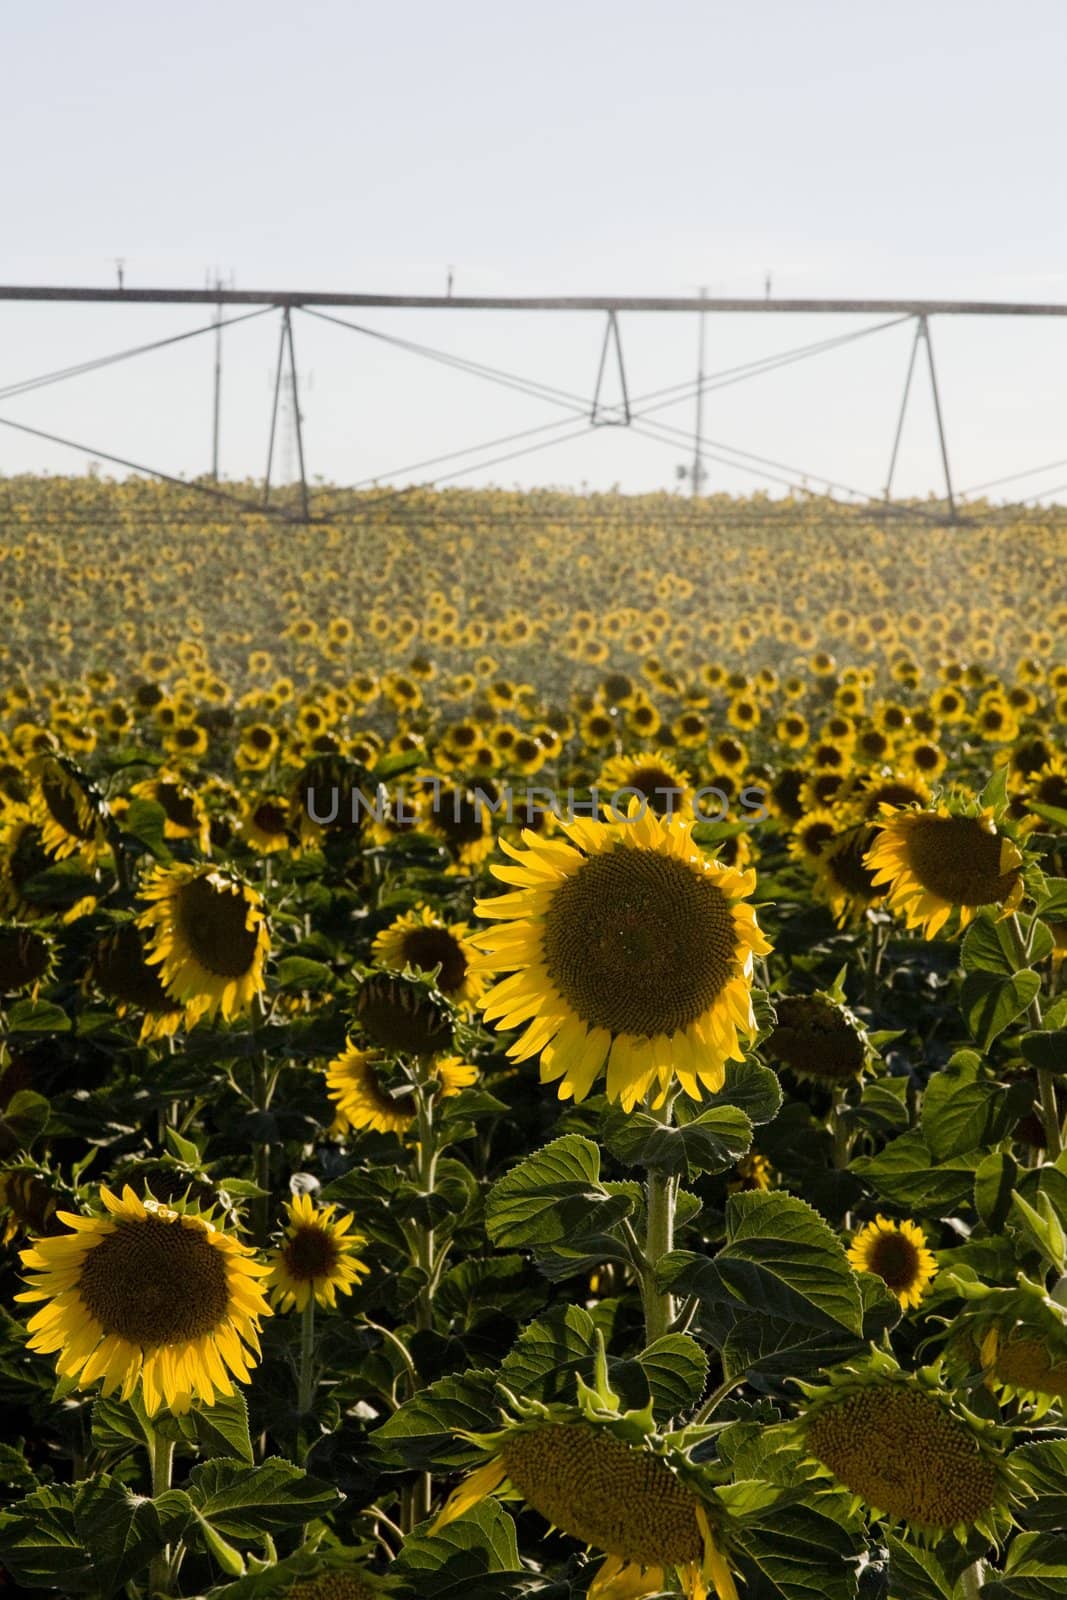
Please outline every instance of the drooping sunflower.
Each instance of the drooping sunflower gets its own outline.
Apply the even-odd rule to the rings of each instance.
[[[349,1042],[344,1052],[327,1066],[327,1091],[337,1110],[335,1126],[339,1132],[364,1129],[403,1135],[414,1119],[412,1090],[398,1083],[397,1092],[389,1093],[384,1080],[388,1066],[379,1053],[359,1048]],[[477,1068],[456,1056],[434,1058],[433,1070],[439,1081],[442,1098],[454,1096],[477,1080]]]
[[[284,1600],[378,1600],[383,1593],[367,1575],[355,1569],[346,1568],[325,1571],[310,1579],[301,1580],[285,1591]]]
[[[382,966],[399,972],[408,967],[430,974],[437,969],[436,985],[453,1004],[463,1007],[475,1005],[484,991],[484,980],[471,966],[475,953],[469,941],[469,927],[465,922],[449,923],[428,905],[420,903],[412,910],[404,913],[376,936],[372,948],[373,958]]]
[[[859,1077],[872,1057],[865,1030],[850,1010],[832,992],[817,992],[811,995],[793,995],[775,996],[776,1025],[763,1044],[767,1055],[787,1066],[800,1077],[836,1084]]]
[[[871,1273],[881,1278],[905,1309],[918,1306],[938,1269],[932,1252],[928,1249],[924,1232],[915,1222],[907,1219],[899,1223],[878,1214],[875,1220],[864,1227],[854,1238],[848,1253],[849,1262],[855,1270]]]
[[[914,1538],[923,1543],[954,1532],[961,1541],[974,1529],[995,1543],[1010,1523],[1011,1482],[1004,1456],[1005,1431],[974,1416],[942,1382],[940,1362],[914,1372],[904,1371],[890,1354],[877,1349],[864,1360],[829,1373],[829,1382],[821,1387],[800,1383],[808,1402],[795,1427],[817,1469],[852,1493],[872,1517],[900,1525]]]
[[[302,1313],[312,1297],[321,1306],[335,1307],[337,1293],[350,1294],[354,1286],[371,1270],[354,1252],[367,1243],[366,1236],[350,1232],[354,1220],[351,1215],[336,1216],[337,1206],[332,1204],[317,1207],[309,1194],[296,1194],[286,1205],[288,1216],[282,1244],[270,1253],[271,1272],[266,1284],[275,1307],[282,1313],[293,1308]]]
[[[85,1388],[103,1379],[102,1393],[128,1399],[140,1383],[145,1410],[151,1415],[164,1407],[184,1413],[194,1398],[207,1405],[234,1393],[233,1378],[246,1383],[259,1352],[258,1330],[262,1318],[271,1314],[258,1280],[270,1270],[256,1262],[247,1246],[215,1226],[208,1211],[168,1208],[151,1199],[141,1200],[128,1184],[120,1198],[101,1185],[100,1196],[108,1215],[87,1217],[61,1211],[58,1216],[73,1232],[35,1239],[22,1256],[31,1287],[16,1297],[22,1302],[46,1302],[29,1318],[30,1349],[56,1356],[58,1373]]]
[[[174,1034],[184,1021],[186,1008],[169,996],[156,969],[146,962],[142,934],[133,920],[120,924],[102,936],[93,950],[85,980],[86,986],[94,985],[116,1005],[116,1013],[121,1019],[132,1008],[142,1011],[144,1015],[138,1042],[166,1038]]]
[[[590,1600],[636,1600],[661,1594],[676,1581],[688,1600],[704,1600],[712,1592],[721,1600],[738,1600],[738,1592],[726,1554],[725,1517],[712,1488],[681,1451],[651,1431],[648,1413],[621,1413],[601,1374],[596,1390],[579,1383],[577,1406],[543,1405],[505,1393],[508,1409],[502,1428],[489,1434],[462,1434],[483,1452],[483,1461],[450,1497],[430,1530],[436,1532],[491,1495],[521,1501],[558,1530],[606,1557],[588,1591]]]
[[[1020,1273],[1015,1288],[994,1287],[952,1271],[946,1275],[949,1287],[963,1297],[964,1309],[952,1320],[945,1355],[947,1365],[960,1382],[968,1382],[979,1368],[985,1384],[1003,1403],[1017,1398],[1033,1408],[1034,1420],[1067,1403],[1067,1308],[1047,1293],[1043,1285]]]
[[[133,796],[150,800],[161,806],[164,813],[164,838],[169,839],[193,839],[201,853],[208,853],[210,846],[210,820],[198,792],[178,774],[164,771],[135,785],[130,792]]]
[[[54,974],[56,962],[56,942],[41,929],[12,924],[0,923],[0,996],[16,994],[29,990],[32,997],[36,995],[42,983],[47,983]]]
[[[65,757],[46,752],[32,761],[30,769],[35,781],[32,808],[44,849],[59,861],[79,852],[90,866],[95,866],[99,857],[107,848],[107,837],[104,825],[108,815],[107,805],[98,789],[74,763]]]
[[[1022,855],[1012,840],[998,831],[990,807],[972,815],[941,804],[935,811],[883,809],[880,830],[864,858],[876,884],[884,887],[890,907],[904,918],[908,928],[921,928],[926,939],[934,939],[957,910],[961,930],[967,926],[983,906],[997,906],[1001,916],[1008,916],[1019,904],[1023,896]]]
[[[613,825],[581,818],[561,827],[564,838],[546,839],[524,830],[525,851],[500,841],[516,865],[493,866],[493,873],[516,891],[475,905],[479,915],[501,923],[473,937],[488,970],[509,974],[490,992],[483,1014],[503,1030],[526,1025],[507,1053],[518,1061],[540,1054],[542,1083],[560,1080],[559,1097],[583,1100],[606,1062],[608,1096],[628,1110],[656,1086],[661,1101],[674,1076],[692,1099],[723,1085],[726,1061],[743,1059],[743,1043],[757,1032],[751,997],[753,956],[770,952],[747,898],[755,887],[755,874],[738,872],[704,856],[693,842],[688,822],[640,814],[635,800],[629,820]]]
[[[190,1023],[220,1014],[228,1020],[247,1011],[264,986],[263,967],[270,942],[263,900],[258,892],[228,873],[194,864],[154,869],[142,885],[141,896],[152,903],[137,919],[138,926],[149,931],[148,963],[160,968],[160,977],[168,995],[185,1005]]]
[[[885,896],[886,890],[876,879],[866,857],[876,833],[874,826],[863,823],[847,827],[828,845],[819,858],[814,889],[816,896],[827,903],[838,926],[842,927],[863,917],[869,907]]]

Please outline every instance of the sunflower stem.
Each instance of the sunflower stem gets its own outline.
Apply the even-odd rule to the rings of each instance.
[[[437,1157],[436,1134],[433,1118],[433,1099],[435,1087],[432,1058],[419,1058],[416,1067],[416,1119],[417,1147],[415,1174],[419,1189],[426,1195],[432,1194],[435,1182]],[[415,1311],[416,1326],[424,1331],[432,1326],[432,1302],[434,1289],[435,1255],[434,1228],[419,1223],[416,1233],[416,1265],[426,1274],[426,1280],[418,1294]]]
[[[960,1591],[965,1600],[979,1600],[981,1589],[985,1574],[985,1563],[980,1558],[963,1572],[960,1579]]]
[[[646,1177],[646,1231],[643,1255],[645,1262],[641,1275],[641,1289],[646,1331],[646,1345],[664,1336],[669,1330],[674,1320],[674,1303],[672,1294],[660,1290],[656,1280],[656,1267],[660,1260],[673,1249],[674,1221],[677,1192],[677,1179],[651,1169]],[[655,1115],[667,1126],[673,1117],[673,1097],[670,1097]]]
[[[311,1411],[316,1390],[314,1359],[315,1329],[315,1294],[310,1293],[301,1317],[301,1336],[298,1393],[298,1410],[301,1417],[307,1416]]]
[[[175,1442],[165,1438],[148,1423],[147,1446],[150,1466],[152,1499],[156,1500],[170,1488]],[[153,1597],[170,1595],[171,1591],[171,1554],[169,1546],[152,1558],[149,1575],[149,1594]]]
[[[1054,1163],[1063,1152],[1063,1140],[1057,1105],[1055,1077],[1049,1069],[1038,1067],[1037,1072],[1039,1110],[1044,1132],[1046,1156]],[[1027,966],[1030,958],[1029,943],[1024,937],[1017,913],[1012,912],[1006,923],[1015,956],[1021,967]],[[1036,995],[1028,1006],[1027,1017],[1031,1031],[1041,1031],[1043,1023],[1040,1001]]]

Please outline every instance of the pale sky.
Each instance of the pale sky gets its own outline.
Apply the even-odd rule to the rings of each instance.
[[[218,268],[239,287],[442,293],[451,263],[457,294],[685,294],[762,295],[768,271],[775,296],[928,297],[1067,301],[1063,92],[1067,12],[1062,0],[894,0],[887,6],[840,0],[642,0],[414,0],[410,4],[336,0],[52,1],[0,6],[3,60],[0,279],[7,283],[111,284],[123,256],[128,286],[198,287]],[[501,446],[412,473],[396,469],[549,422],[572,434],[582,418],[367,337],[295,316],[309,473],[340,483],[425,481],[439,470],[453,482],[670,489],[691,447],[605,427],[493,467]],[[80,442],[90,451],[61,449],[0,426],[0,471],[82,471],[95,450],[192,476],[210,466],[211,340],[195,340],[30,394],[4,395],[10,384],[209,322],[203,308],[32,306],[0,303],[0,415]],[[865,492],[883,489],[912,334],[905,326],[707,395],[703,429],[709,438]],[[959,489],[1067,456],[1067,320],[940,320],[932,328],[953,471]],[[377,310],[344,314],[368,327],[592,399],[604,321],[594,316]],[[225,335],[221,466],[226,477],[263,474],[278,329],[271,315]],[[876,322],[788,316],[708,318],[706,369],[717,372]],[[634,396],[692,379],[696,365],[696,318],[626,315],[620,323],[628,381]],[[919,369],[897,473],[901,493],[941,490],[926,371]],[[712,460],[707,487],[737,492],[782,486]],[[1067,487],[1067,464],[1011,487],[1020,495]],[[655,417],[688,434],[695,409],[691,398]]]

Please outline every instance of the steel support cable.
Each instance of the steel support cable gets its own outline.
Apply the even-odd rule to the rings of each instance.
[[[262,516],[276,516],[288,522],[300,522],[304,519],[279,510],[263,506],[234,495],[227,491],[195,480],[188,480],[166,472],[54,434],[8,418],[0,417],[0,425],[64,447],[69,448],[180,487],[200,493]]]
[[[447,463],[478,452],[542,434],[569,426],[571,419],[568,417],[448,452],[433,458],[429,458],[401,469],[395,469],[345,487],[326,487],[316,492],[319,499],[332,495],[358,494],[379,484],[382,480],[418,471],[431,466]]]
[[[863,504],[874,505],[876,498],[864,491],[818,474],[808,473],[794,467],[702,437],[700,442],[704,453],[721,464],[759,476],[806,494],[815,492],[795,479],[807,477],[854,496]],[[654,434],[648,425],[630,424],[640,434],[677,450],[680,443],[692,444],[692,435],[660,423],[653,423],[650,427],[659,430]],[[883,501],[879,506],[879,511],[889,510],[892,515],[899,511],[923,520],[938,522],[942,520],[937,514],[923,508],[911,507],[905,508],[887,507]],[[722,454],[725,450],[765,465],[749,466],[746,461],[735,461]],[[769,468],[778,468],[796,476],[787,478]],[[839,504],[853,505],[839,500]],[[665,437],[666,433],[677,437]]]
[[[869,335],[914,320],[909,316],[901,316],[878,324],[744,363],[709,374],[697,384],[691,379],[634,397],[631,404],[637,406],[649,400],[657,401],[656,409],[695,397],[697,390],[722,387],[843,346]],[[585,412],[589,402],[581,395],[460,357],[307,307],[300,307],[309,315],[431,359],[544,398],[573,405]],[[667,401],[660,398],[667,395],[677,396]]]
[[[582,397],[509,374],[501,370],[468,361],[417,343],[392,336],[340,318],[302,307],[308,314],[409,351],[494,381],[502,382],[534,397],[546,399],[558,404],[564,404],[584,415],[588,409],[588,404]],[[704,389],[723,387],[798,360],[836,348],[872,333],[894,326],[912,319],[903,317],[808,346],[796,347],[792,350],[708,375],[700,387]],[[326,496],[355,492],[379,482],[384,478],[395,477],[466,454],[473,453],[482,446],[473,446],[397,469],[392,469],[343,488],[334,488],[317,491],[315,498],[320,499]],[[520,433],[489,442],[486,448],[524,436]],[[661,389],[639,397],[636,401],[668,393]],[[685,386],[688,391],[695,391],[690,379]],[[676,400],[662,401],[661,405],[675,404]],[[533,435],[543,429],[529,429],[528,434]],[[644,416],[644,412],[636,412],[634,416]],[[546,424],[544,430],[556,425]]]
[[[960,495],[971,495],[986,489],[999,486],[1006,483],[1013,482],[1067,465],[1067,458],[1057,460],[1047,463],[1041,466],[1012,473],[968,487],[959,491]],[[1038,491],[1043,494],[1048,491]]]
[[[0,388],[0,401],[103,368],[198,336],[263,316],[275,308],[265,307],[226,320],[220,324],[216,322],[153,342],[85,362]]]
[[[912,317],[900,317],[829,339],[798,347],[707,375],[699,383],[690,380],[637,397],[635,404],[657,398],[657,404],[634,414],[639,416],[696,397],[697,393],[728,386],[810,357],[831,351],[872,334],[910,322]],[[659,401],[657,397],[675,393],[679,390],[675,398]]]

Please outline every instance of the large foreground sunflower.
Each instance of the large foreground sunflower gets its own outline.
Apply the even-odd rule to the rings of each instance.
[[[221,1013],[226,1020],[248,1011],[254,998],[264,988],[263,967],[270,942],[263,901],[258,892],[227,873],[206,866],[184,865],[171,868],[155,868],[142,887],[142,897],[153,903],[137,919],[139,926],[150,931],[150,946],[145,956],[149,964],[159,966],[161,979],[168,995],[186,1006],[189,1023]]]
[[[606,1557],[588,1590],[589,1600],[635,1600],[660,1595],[677,1581],[688,1600],[704,1600],[712,1592],[721,1600],[738,1600],[738,1590],[721,1544],[722,1509],[715,1505],[715,1490],[699,1482],[700,1474],[679,1450],[649,1431],[644,1413],[617,1413],[618,1399],[579,1385],[579,1404],[546,1406],[506,1394],[512,1414],[495,1433],[463,1435],[483,1451],[483,1462],[454,1491],[430,1531],[436,1532],[490,1495],[521,1501],[558,1530]]]
[[[961,928],[965,928],[983,906],[996,906],[1005,917],[1017,907],[1023,896],[1022,855],[1011,839],[998,832],[989,807],[977,815],[952,812],[943,804],[935,811],[882,809],[881,829],[865,858],[876,884],[887,886],[888,903],[904,918],[908,928],[921,928],[926,939],[933,939],[957,909]]]
[[[207,1405],[234,1392],[232,1376],[245,1383],[259,1354],[259,1320],[271,1314],[258,1279],[269,1270],[256,1262],[247,1246],[215,1227],[207,1212],[169,1209],[150,1198],[142,1201],[127,1184],[120,1199],[102,1185],[99,1193],[108,1215],[85,1217],[61,1211],[58,1216],[73,1232],[36,1239],[22,1254],[31,1287],[16,1298],[26,1302],[47,1302],[29,1318],[30,1349],[56,1356],[58,1373],[85,1388],[102,1379],[104,1395],[118,1392],[126,1401],[140,1383],[144,1406],[150,1416],[165,1406],[176,1413],[186,1411],[194,1398]]]
[[[473,936],[489,970],[511,973],[490,992],[484,1015],[501,1029],[526,1026],[507,1054],[521,1060],[541,1053],[541,1081],[560,1081],[559,1097],[584,1098],[607,1062],[607,1095],[628,1110],[655,1086],[661,1100],[674,1076],[692,1099],[723,1085],[726,1061],[743,1059],[743,1043],[757,1032],[751,998],[752,958],[770,950],[745,897],[755,888],[755,874],[735,871],[705,857],[693,842],[689,823],[636,812],[619,825],[581,819],[562,826],[565,839],[544,839],[524,830],[525,852],[500,841],[517,865],[494,866],[493,873],[517,891],[476,904],[477,913],[502,924]]]
[[[796,1427],[819,1471],[847,1489],[870,1515],[901,1526],[918,1540],[936,1539],[950,1532],[962,1540],[974,1529],[993,1542],[1007,1529],[1011,1488],[1003,1455],[1004,1431],[974,1416],[940,1381],[939,1363],[914,1373],[902,1370],[890,1354],[876,1350],[865,1360],[829,1373],[829,1383],[820,1387],[800,1383],[809,1401]]]

